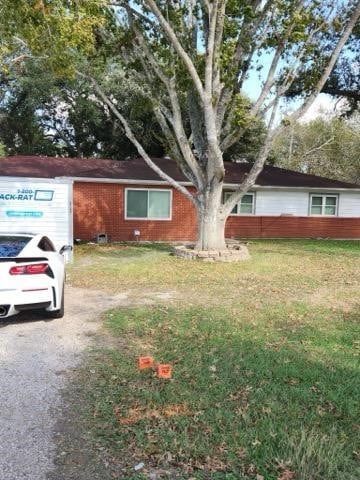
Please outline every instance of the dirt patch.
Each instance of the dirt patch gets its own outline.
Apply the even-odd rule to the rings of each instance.
[[[344,289],[340,287],[331,286],[327,287],[323,287],[318,289],[309,295],[306,296],[305,300],[311,304],[316,306],[341,309],[345,312],[350,312],[358,305],[359,301],[358,288],[350,285]],[[350,294],[353,292],[353,295]]]
[[[86,394],[84,390],[84,376],[78,371],[74,371],[66,390],[63,391],[62,396],[63,401],[61,411],[56,412],[58,419],[55,428],[54,441],[56,445],[56,452],[54,458],[54,467],[52,471],[48,473],[46,479],[51,480],[109,480],[113,478],[108,470],[106,460],[101,457],[101,452],[90,438],[83,415],[82,406],[86,404]]]

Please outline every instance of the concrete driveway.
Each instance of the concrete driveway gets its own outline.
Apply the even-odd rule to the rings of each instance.
[[[54,465],[55,447],[53,435],[56,420],[56,410],[61,404],[61,391],[72,368],[78,365],[86,348],[90,345],[91,339],[100,326],[99,316],[105,310],[117,305],[127,305],[126,295],[109,296],[104,293],[66,287],[66,314],[64,318],[50,321],[35,315],[23,314],[17,317],[12,317],[11,322],[0,322],[0,438],[0,480],[46,480],[48,472],[52,470]]]

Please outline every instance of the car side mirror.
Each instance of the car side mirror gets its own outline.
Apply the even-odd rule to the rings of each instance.
[[[73,247],[70,245],[64,245],[64,247],[63,245],[59,251],[60,254],[65,254],[63,253],[68,252],[72,251]]]

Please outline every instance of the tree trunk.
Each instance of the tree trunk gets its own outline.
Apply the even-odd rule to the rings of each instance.
[[[223,250],[226,248],[225,237],[225,225],[226,219],[221,211],[222,201],[222,181],[216,187],[212,187],[204,194],[199,196],[200,205],[197,210],[198,218],[198,238],[196,246],[196,250]]]

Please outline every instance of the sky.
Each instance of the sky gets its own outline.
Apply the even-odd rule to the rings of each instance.
[[[341,110],[343,104],[329,95],[325,94],[320,94],[304,116],[298,120],[302,123],[307,123],[320,116],[320,117],[327,118],[336,116]],[[263,82],[270,66],[272,58],[270,54],[263,54],[260,58],[261,62],[264,67],[261,73],[253,71],[250,74],[248,79],[244,82],[243,91],[251,100],[255,101],[259,96]],[[294,109],[300,105],[299,101],[294,101],[292,106],[287,107]]]
[[[344,100],[339,101],[338,99],[335,99],[329,95],[325,94],[320,94],[315,101],[307,113],[299,120],[303,123],[306,123],[319,117],[326,119],[336,116],[341,112],[344,105]]]

